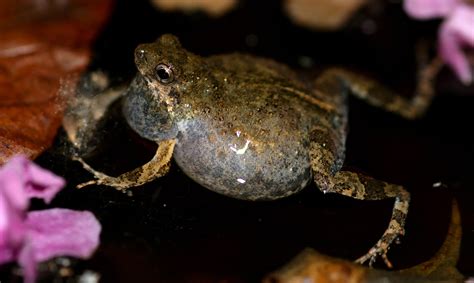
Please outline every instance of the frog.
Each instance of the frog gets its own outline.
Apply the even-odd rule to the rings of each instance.
[[[300,192],[312,181],[322,193],[333,193],[359,200],[372,200],[395,199],[389,224],[380,239],[355,262],[372,264],[380,257],[388,267],[392,266],[387,256],[390,245],[403,236],[411,195],[403,186],[383,181],[364,174],[343,169],[348,123],[348,96],[353,95],[375,106],[409,119],[420,117],[427,109],[433,97],[430,72],[420,72],[419,86],[411,98],[399,95],[372,79],[342,68],[328,68],[312,80],[302,79],[298,73],[286,65],[270,59],[247,54],[235,53],[203,57],[186,50],[175,35],[163,34],[155,42],[138,45],[133,56],[138,73],[122,96],[122,114],[131,129],[143,138],[155,142],[158,146],[155,154],[146,164],[117,176],[110,176],[91,167],[80,157],[75,158],[95,178],[77,186],[104,185],[123,191],[140,186],[165,175],[170,171],[171,158],[185,174],[205,188],[228,197],[249,201],[269,201],[284,198]]]

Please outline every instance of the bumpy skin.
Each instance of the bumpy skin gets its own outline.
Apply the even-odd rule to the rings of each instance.
[[[241,54],[220,55],[203,58],[195,55],[182,48],[177,38],[171,35],[164,35],[154,43],[141,45],[136,48],[135,61],[139,72],[125,95],[124,114],[129,124],[138,134],[159,144],[157,154],[149,163],[117,177],[111,177],[96,171],[83,162],[85,168],[95,175],[96,179],[82,185],[103,184],[123,189],[139,185],[166,174],[171,156],[185,173],[206,188],[231,197],[247,200],[272,200],[288,196],[301,190],[312,178],[320,190],[340,194],[362,200],[377,200],[387,198],[396,198],[389,226],[375,246],[357,261],[374,261],[379,254],[390,267],[386,256],[389,246],[398,236],[403,234],[410,196],[401,186],[391,184],[356,173],[341,170],[344,158],[347,121],[346,96],[351,93],[375,105],[408,118],[415,118],[424,112],[433,94],[429,83],[433,72],[422,72],[418,92],[411,101],[391,92],[373,81],[341,69],[329,69],[311,83],[300,81],[295,73],[287,67],[273,61]]]
[[[344,104],[336,105],[321,101],[298,80],[292,70],[272,61],[239,54],[216,56],[203,59],[184,51],[175,38],[164,36],[156,43],[138,46],[136,62],[140,72],[126,97],[124,112],[131,127],[144,137],[158,141],[169,138],[178,133],[174,156],[177,163],[184,172],[197,182],[209,189],[232,197],[249,200],[270,200],[287,196],[303,189],[311,177],[309,147],[310,149],[310,129],[316,125],[329,131],[332,136],[345,139],[341,129],[345,129],[346,113]],[[156,80],[155,67],[158,63],[173,66],[175,77],[173,82],[164,86]],[[344,149],[341,141],[328,141],[340,157]],[[148,91],[147,84],[153,87]],[[330,171],[339,169],[335,167]]]

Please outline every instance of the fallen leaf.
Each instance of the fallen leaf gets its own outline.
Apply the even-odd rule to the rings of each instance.
[[[158,9],[165,11],[177,11],[179,10],[187,12],[202,11],[213,17],[219,17],[223,15],[229,11],[237,5],[237,0],[151,0],[151,3]]]
[[[12,155],[20,153],[33,159],[49,146],[61,124],[64,107],[58,96],[61,80],[74,81],[87,65],[90,57],[90,46],[108,15],[112,4],[112,0],[74,0],[68,1],[21,0],[17,1],[0,1],[0,76],[0,164],[5,163]]]
[[[297,24],[309,28],[327,30],[336,30],[342,27],[358,9],[367,3],[367,0],[285,0],[284,3],[285,10],[288,16]]]
[[[429,260],[411,268],[398,271],[389,271],[373,269],[345,260],[324,255],[310,248],[305,249],[287,264],[278,270],[267,275],[263,280],[264,283],[292,283],[315,282],[338,282],[357,283],[386,282],[427,283],[432,282],[459,283],[463,282],[463,277],[459,272],[456,267],[458,261],[461,241],[462,231],[459,208],[456,201],[453,201],[452,210],[451,221],[446,238],[443,244],[436,254]]]

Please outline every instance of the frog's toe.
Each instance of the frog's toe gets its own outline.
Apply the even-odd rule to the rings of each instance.
[[[77,190],[78,189],[81,189],[87,186],[97,184],[97,180],[92,180],[87,182],[86,182],[76,185]]]
[[[378,241],[376,245],[370,249],[368,253],[357,259],[355,262],[359,264],[363,264],[368,261],[368,265],[371,266],[373,265],[379,256],[381,257],[388,268],[392,268],[393,267],[392,263],[388,259],[387,255],[389,248],[389,244],[387,244],[382,241]]]
[[[399,237],[405,235],[404,224],[404,218],[406,214],[406,208],[404,211],[397,207],[397,202],[394,209],[395,214],[390,222],[388,227],[382,236],[377,242],[369,251],[366,255],[363,256],[356,260],[356,262],[361,264],[368,261],[370,267],[380,255],[388,268],[392,268],[392,263],[388,260],[387,255],[388,251],[392,243],[396,243],[399,241]]]
[[[82,159],[83,158],[78,157],[74,157],[73,160],[80,162],[84,169],[94,175],[95,178],[100,179],[107,177],[109,177],[103,173],[100,172],[95,170]]]
[[[77,188],[82,188],[86,186],[92,185],[96,184],[97,185],[105,184],[104,185],[114,186],[116,183],[116,178],[112,177],[109,176],[103,173],[93,169],[92,167],[85,162],[82,158],[78,157],[74,157],[73,160],[75,160],[81,163],[84,169],[93,175],[95,179],[81,184],[77,185]]]
[[[96,172],[99,174],[93,173],[95,178],[94,180],[91,180],[87,182],[82,183],[76,186],[78,189],[91,185],[103,185],[112,187],[120,191],[130,187],[119,178],[108,176],[99,172]]]
[[[77,185],[76,188],[80,189],[90,185],[99,185],[103,184],[113,186],[115,185],[114,178],[95,170],[82,159],[82,158],[78,157],[74,157],[73,160],[80,162],[85,170],[89,172],[93,175],[95,179]]]

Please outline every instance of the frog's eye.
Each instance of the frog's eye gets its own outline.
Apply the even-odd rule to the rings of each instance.
[[[163,64],[159,64],[155,69],[155,73],[157,78],[161,83],[166,84],[171,83],[174,79],[174,74],[172,68],[167,65]]]

